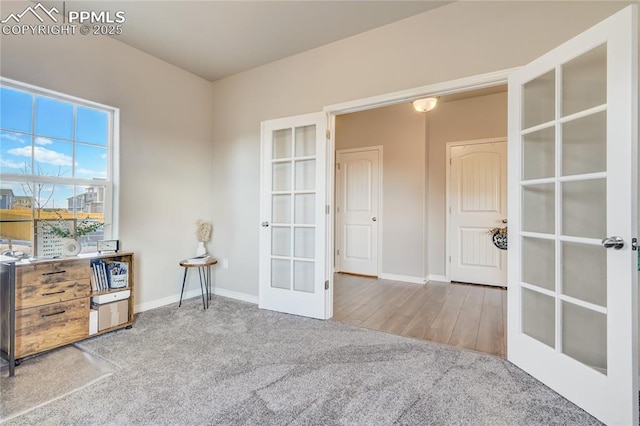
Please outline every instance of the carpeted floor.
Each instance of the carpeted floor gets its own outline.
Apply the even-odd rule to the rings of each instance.
[[[180,307],[169,306],[139,314],[132,330],[123,330],[82,342],[82,347],[116,364],[121,370],[79,391],[9,421],[11,425],[32,425],[87,424],[96,425],[133,424],[316,425],[593,425],[599,422],[505,360],[491,356],[387,334],[331,321],[321,321],[260,310],[254,305],[214,296],[211,308],[205,312],[196,297]]]
[[[8,364],[3,361],[3,366],[0,370],[0,423],[22,414],[32,409],[68,395],[94,383],[114,373],[118,368],[112,364],[87,352],[70,345],[44,354],[26,361],[19,369],[19,374],[13,377],[8,377]]]

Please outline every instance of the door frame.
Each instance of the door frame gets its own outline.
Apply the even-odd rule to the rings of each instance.
[[[451,282],[450,269],[451,271],[451,260],[450,239],[452,235],[450,215],[451,203],[451,148],[458,146],[474,145],[481,144],[502,142],[507,143],[507,136],[496,138],[478,139],[463,141],[450,142],[446,143],[446,164],[445,162],[446,171],[445,184],[446,182],[445,203],[445,282]],[[508,156],[507,158],[507,170],[508,168]]]
[[[377,151],[378,155],[378,194],[377,219],[378,224],[377,235],[377,248],[376,271],[376,276],[380,278],[382,259],[382,240],[383,208],[384,204],[383,199],[383,145],[374,146],[351,148],[336,150],[336,158],[334,164],[337,164],[339,154],[353,153],[367,151]],[[336,241],[340,241],[341,232],[340,228],[341,221],[336,217],[335,235]],[[334,260],[334,271],[340,271],[339,257],[337,254],[337,247],[333,250]],[[337,199],[335,197],[333,213],[337,215]],[[336,189],[334,196],[338,197],[338,192]],[[336,180],[336,184],[341,183]],[[334,172],[335,174],[335,165]]]
[[[507,84],[509,75],[521,68],[520,66],[496,71],[448,81],[440,82],[414,88],[325,106],[323,110],[327,115],[327,173],[326,177],[327,187],[327,200],[329,204],[326,234],[327,242],[327,277],[330,283],[327,293],[327,305],[328,319],[333,316],[333,272],[335,268],[335,238],[336,233],[335,222],[335,116],[404,103],[409,103],[418,98],[430,96],[440,96],[447,95],[500,85]],[[428,269],[427,264],[426,277],[433,276]],[[380,246],[380,257],[382,251]]]

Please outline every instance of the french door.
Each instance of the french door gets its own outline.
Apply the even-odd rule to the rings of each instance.
[[[322,112],[262,122],[261,150],[261,207],[259,308],[323,319],[327,318],[325,280],[326,260],[326,139],[325,135],[326,119]]]
[[[517,71],[509,79],[509,147],[508,359],[602,421],[608,424],[638,424],[637,253],[633,243],[637,234],[637,212],[638,60],[637,6],[630,6]]]

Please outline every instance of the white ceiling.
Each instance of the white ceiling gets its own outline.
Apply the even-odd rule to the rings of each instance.
[[[451,1],[309,1],[110,1],[92,0],[88,1],[66,1],[66,10],[115,11],[122,10],[126,12],[126,22],[122,24],[123,34],[114,38],[202,77],[207,80],[212,81],[299,53],[417,14],[442,6]],[[62,4],[57,2],[42,2],[49,4]]]

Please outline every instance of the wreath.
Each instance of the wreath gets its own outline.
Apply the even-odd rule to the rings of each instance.
[[[495,246],[499,249],[503,250],[507,250],[508,246],[508,226],[502,227],[495,227],[489,230],[488,234],[492,236],[492,241]]]

